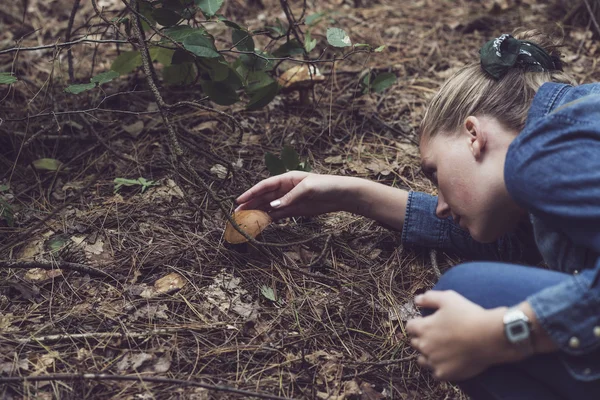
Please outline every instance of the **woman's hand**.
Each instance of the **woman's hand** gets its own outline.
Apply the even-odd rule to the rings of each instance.
[[[247,209],[261,209],[270,212],[273,219],[297,216],[312,216],[337,211],[350,211],[354,197],[350,193],[359,185],[361,180],[356,178],[331,175],[322,175],[298,171],[291,171],[284,174],[271,177],[260,182],[238,197],[236,201],[240,205],[236,210]]]
[[[426,317],[415,318],[407,322],[406,329],[412,336],[411,345],[422,354],[418,358],[419,365],[430,368],[436,379],[458,381],[470,378],[482,372],[490,366],[501,362],[516,361],[523,358],[508,342],[504,335],[503,318],[506,307],[487,310],[472,302],[454,291],[429,291],[415,298],[415,304],[422,307],[437,309],[434,313]]]

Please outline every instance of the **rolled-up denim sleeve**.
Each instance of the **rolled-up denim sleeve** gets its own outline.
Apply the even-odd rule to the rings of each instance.
[[[407,246],[436,248],[455,253],[460,256],[468,259],[479,260],[514,262],[524,261],[535,262],[539,261],[540,257],[531,235],[529,244],[521,231],[505,235],[493,243],[480,243],[475,241],[466,230],[461,229],[450,217],[444,219],[438,218],[435,212],[437,204],[437,197],[423,193],[410,191],[409,195],[402,234],[402,243]]]
[[[559,347],[564,352],[571,355],[584,355],[600,349],[600,291],[592,286],[595,278],[600,272],[600,259],[593,270],[586,270],[558,285],[550,287],[527,298],[534,311],[537,319],[543,329]]]
[[[596,255],[593,264],[562,284],[548,288],[528,299],[545,331],[565,353],[573,355],[587,354],[600,348],[600,258],[596,256],[600,253],[600,156],[600,85],[596,93],[566,104],[527,128],[513,142],[507,154],[504,173],[507,190],[514,200],[539,218],[546,221],[569,238],[574,244],[588,249]]]

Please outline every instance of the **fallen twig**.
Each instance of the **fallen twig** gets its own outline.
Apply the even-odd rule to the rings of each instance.
[[[4,260],[0,262],[0,268],[9,268],[28,269],[39,268],[48,270],[57,269],[66,269],[88,274],[93,276],[97,276],[110,279],[119,282],[120,280],[108,273],[98,269],[82,264],[63,261],[50,262],[30,261],[18,261]]]
[[[74,373],[64,373],[62,374],[53,374],[34,376],[16,376],[0,377],[0,384],[23,382],[73,380],[102,380],[125,381],[133,381],[157,383],[176,384],[186,386],[194,386],[216,391],[228,392],[245,396],[250,397],[279,400],[287,400],[291,398],[273,395],[265,393],[254,392],[222,385],[216,385],[191,381],[161,377],[143,376],[139,374],[135,375],[122,375],[102,374],[84,373],[80,374]]]

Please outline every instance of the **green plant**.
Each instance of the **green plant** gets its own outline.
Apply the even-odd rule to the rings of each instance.
[[[311,167],[307,160],[301,162],[298,154],[291,146],[284,146],[281,152],[281,156],[279,157],[269,152],[265,153],[265,164],[271,176],[282,174],[291,170],[298,170],[307,172],[311,172]]]
[[[7,225],[12,227],[14,223],[14,211],[11,205],[2,197],[2,193],[9,191],[9,186],[4,184],[0,186],[0,219],[6,221]]]
[[[142,193],[150,187],[153,186],[160,185],[154,181],[149,181],[142,177],[141,177],[137,179],[114,178],[114,184],[115,182],[114,191],[115,193],[119,191],[122,186],[127,186],[127,187],[140,185]]]
[[[229,105],[239,102],[245,94],[247,109],[254,110],[266,106],[279,92],[275,67],[285,59],[297,58],[299,62],[311,62],[310,53],[316,49],[318,42],[310,33],[320,21],[336,22],[324,13],[309,15],[305,18],[306,30],[302,33],[295,23],[290,25],[276,18],[275,24],[269,24],[258,30],[250,30],[235,22],[229,20],[219,13],[225,0],[137,0],[137,7],[143,28],[147,33],[150,58],[161,65],[162,82],[167,85],[200,85],[204,94],[213,102],[220,105]],[[117,77],[132,72],[142,65],[141,53],[136,50],[122,52],[112,63],[111,70],[92,77],[89,83],[76,83],[65,88],[66,92],[77,94],[95,89]],[[344,49],[349,47],[351,52],[370,52],[381,51],[366,44],[353,45],[347,33],[339,28],[328,28],[327,33],[327,43],[347,58],[349,52]],[[135,14],[123,17],[113,18],[112,22],[131,37]],[[207,28],[217,24],[225,25],[228,38],[215,38]],[[262,49],[255,40],[259,36],[268,36],[268,44]],[[218,48],[216,43],[231,42],[231,46]],[[319,62],[327,61],[319,56]]]
[[[380,93],[382,92],[396,83],[397,79],[396,75],[394,73],[386,72],[380,73],[378,74],[370,70],[361,80],[361,86],[364,95],[370,92]]]

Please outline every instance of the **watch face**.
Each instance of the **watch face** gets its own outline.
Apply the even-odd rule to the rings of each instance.
[[[507,336],[508,340],[512,343],[520,342],[528,339],[530,335],[529,328],[526,322],[522,320],[517,320],[510,323],[507,327]]]

